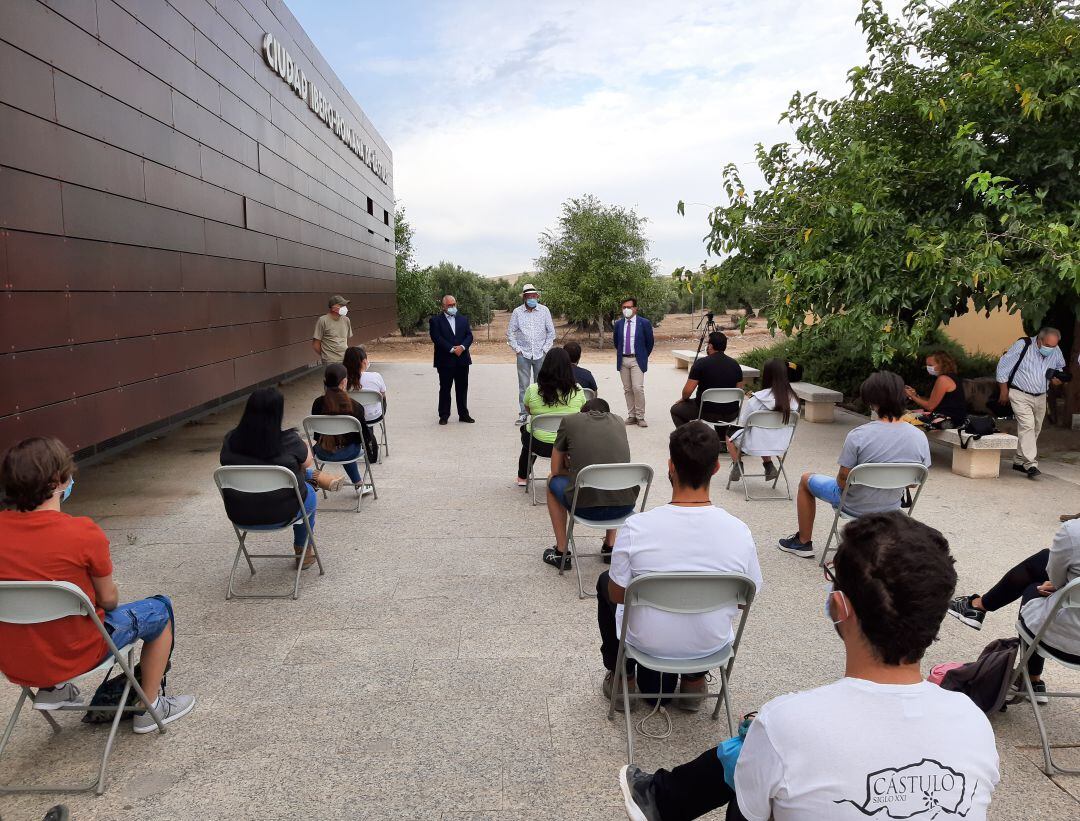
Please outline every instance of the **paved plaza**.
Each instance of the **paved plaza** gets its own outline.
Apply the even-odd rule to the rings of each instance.
[[[546,511],[513,485],[519,443],[514,365],[477,365],[472,368],[470,409],[479,424],[436,426],[436,372],[426,363],[374,364],[389,384],[390,455],[375,469],[379,498],[353,514],[346,492],[321,502],[315,529],[327,575],[306,571],[299,600],[224,601],[224,591],[236,543],[211,479],[223,435],[239,417],[235,407],[81,470],[67,512],[94,517],[110,537],[122,601],[163,592],[173,597],[177,615],[176,648],[168,692],[197,694],[196,710],[160,736],[119,733],[105,796],[65,796],[75,819],[472,819],[625,819],[616,777],[626,752],[623,720],[607,720],[594,600],[578,601],[573,575],[560,578],[539,556],[553,542]],[[757,541],[765,585],[752,610],[733,678],[733,707],[739,715],[782,693],[823,684],[843,675],[843,647],[823,613],[824,581],[817,564],[778,552],[775,539],[794,530],[794,502],[745,502],[740,491],[724,492],[725,467],[713,483],[713,500],[747,522]],[[1050,544],[1059,513],[1080,510],[1080,470],[1047,462],[1041,484],[1005,470],[999,480],[969,480],[949,473],[949,453],[935,449],[933,470],[916,515],[947,535],[958,563],[961,593],[983,591],[1016,561]],[[1003,775],[990,812],[993,819],[1064,819],[1080,817],[1080,776],[1045,777],[1031,708],[1021,704],[994,718]],[[0,778],[89,776],[108,730],[79,724],[79,714],[63,714],[64,733],[54,739],[40,717],[24,714]],[[659,360],[647,374],[649,429],[629,429],[632,457],[658,470],[649,506],[666,503],[667,412],[687,374]],[[673,736],[660,742],[637,737],[636,763],[649,770],[685,761],[727,736],[725,722],[675,710]],[[836,425],[800,424],[788,466],[794,484],[805,469],[833,473],[843,436],[860,418],[839,412]],[[973,659],[989,640],[1014,634],[1015,608],[989,615],[980,634],[949,618],[926,663]],[[287,423],[298,425],[322,387],[319,373],[287,385]],[[1055,741],[1080,745],[1080,702],[1046,709]],[[1,796],[3,821],[37,821],[56,796]],[[288,568],[262,564],[244,590],[288,587]],[[614,366],[593,367],[603,395],[621,415],[625,410]],[[1045,673],[1052,689],[1080,689],[1080,677],[1050,662]],[[256,543],[289,551],[289,534],[255,535]],[[0,681],[0,711],[7,717],[18,689]],[[831,516],[821,513],[815,535],[823,543]],[[589,584],[604,566],[584,559]],[[1062,753],[1063,763],[1080,764],[1078,749]]]

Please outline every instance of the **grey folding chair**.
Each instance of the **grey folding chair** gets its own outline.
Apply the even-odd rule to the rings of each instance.
[[[321,471],[326,464],[341,465],[362,463],[361,480],[359,484],[352,485],[356,500],[355,512],[359,512],[365,487],[370,485],[374,498],[378,499],[371,463],[368,458],[363,428],[359,420],[349,415],[315,415],[305,417],[301,422],[317,468]],[[340,436],[354,434],[360,435],[359,455],[352,459],[341,460],[331,459],[320,459],[314,452],[316,434],[321,435]],[[327,493],[323,490],[323,499],[327,498]]]
[[[587,402],[597,397],[597,392],[591,388],[583,387],[582,390],[585,396]]]
[[[311,526],[305,511],[303,499],[295,474],[289,469],[282,466],[223,466],[214,470],[214,481],[225,504],[225,490],[252,494],[265,493],[277,490],[293,490],[296,496],[299,514],[290,521],[279,525],[254,526],[237,524],[230,519],[239,543],[230,574],[226,598],[298,598],[303,564],[309,550],[314,554],[321,576],[324,571]],[[234,578],[241,555],[245,560],[253,577],[256,573],[252,558],[287,559],[295,561],[297,565],[292,593],[270,594],[240,594],[234,592]],[[245,542],[249,532],[273,532],[289,528],[302,521],[307,531],[307,542],[300,556],[294,553],[250,554]]]
[[[745,398],[745,392],[740,388],[710,388],[702,392],[699,407],[698,420],[702,420],[703,409],[706,402],[727,404],[734,403],[738,405],[735,416],[731,421],[725,421],[709,422],[705,420],[707,424],[713,425],[722,439],[727,431],[738,426],[738,413]]]
[[[385,398],[378,390],[360,389],[348,393],[350,397],[359,404],[366,405],[380,404],[381,410],[379,419],[369,425],[378,425],[380,430],[376,440],[381,446],[379,458],[376,463],[381,464],[383,454],[389,457],[389,451],[387,433],[385,421],[387,409]]]
[[[916,490],[912,496],[912,503],[907,509],[908,516],[912,515],[916,504],[928,476],[928,467],[919,463],[864,463],[856,466],[849,472],[839,505],[836,510],[826,545],[819,562],[819,566],[824,566],[834,538],[838,538],[838,527],[841,519],[848,521],[857,517],[845,511],[844,507],[849,492],[852,487],[862,486],[882,490],[891,490],[902,491],[906,488],[915,486]]]
[[[772,482],[772,489],[776,489],[779,479],[783,477],[785,484],[785,497],[775,495],[751,496],[747,478],[765,478],[764,467],[762,473],[748,474],[744,468],[740,470],[740,479],[746,500],[791,500],[790,484],[784,466],[794,435],[799,415],[794,410],[790,413],[788,422],[784,422],[782,413],[776,411],[760,410],[750,414],[744,426],[740,441],[745,442],[750,441],[750,431],[754,429],[763,430],[783,430],[790,429],[787,445],[778,459],[778,475]],[[730,489],[731,482],[730,475],[724,490]],[[741,455],[751,457],[755,454],[740,451]]]
[[[94,606],[82,589],[68,581],[0,581],[0,622],[18,625],[35,625],[70,617],[87,617],[100,633],[108,649],[108,655],[102,662],[73,678],[104,672],[106,679],[115,665],[119,665],[126,679],[119,705],[126,704],[129,693],[133,689],[143,705],[149,701],[133,673],[135,642],[118,649],[98,616]],[[93,790],[100,796],[104,791],[106,768],[123,712],[141,711],[143,707],[135,706],[94,707],[94,711],[115,712],[106,742],[96,779],[88,783],[72,785],[0,785],[0,793],[19,793],[83,792]],[[32,702],[36,695],[30,687],[22,686],[22,690],[0,740],[0,758],[6,749],[24,704],[29,698]],[[48,711],[34,710],[45,719],[56,735],[61,732],[60,726]],[[61,710],[87,712],[88,703],[57,708]],[[150,713],[163,735],[167,730],[156,711],[151,708]],[[74,679],[52,685],[61,686]]]
[[[1044,755],[1044,772],[1051,777],[1056,773],[1079,774],[1080,770],[1062,767],[1053,761],[1046,727],[1033,688],[1027,666],[1028,659],[1036,653],[1074,671],[1080,671],[1080,665],[1060,659],[1042,640],[1046,631],[1061,611],[1080,609],[1080,578],[1075,578],[1055,594],[1056,599],[1039,631],[1034,636],[1019,619],[1017,629],[1021,644],[1018,665],[1013,675],[1013,680],[1022,683],[1034,713]],[[1045,692],[1046,698],[1080,698],[1080,692]]]
[[[577,473],[571,502],[570,517],[567,534],[568,548],[560,563],[559,576],[564,574],[568,554],[576,571],[580,599],[597,595],[584,589],[580,562],[581,558],[601,557],[602,553],[578,553],[575,541],[575,524],[605,530],[619,528],[634,513],[644,511],[654,472],[651,466],[641,463],[612,463],[586,466]],[[582,488],[601,490],[620,490],[633,488],[640,498],[640,505],[634,504],[638,509],[623,517],[603,521],[584,518],[577,514],[578,496]]]
[[[630,708],[630,698],[701,698],[699,693],[628,693],[624,659],[629,658],[655,672],[685,675],[719,668],[721,683],[719,691],[705,693],[704,698],[717,700],[711,718],[717,721],[722,701],[726,712],[729,736],[734,734],[730,703],[730,679],[738,648],[756,591],[756,583],[744,574],[730,573],[662,572],[644,574],[633,579],[625,590],[618,656],[615,669],[622,682],[622,697],[626,722],[628,763],[633,764],[633,725]],[[736,606],[740,609],[733,641],[709,656],[693,659],[669,659],[653,656],[627,643],[628,627],[642,608],[676,614],[702,614]],[[613,685],[608,714],[609,720],[613,719],[618,688]]]
[[[553,433],[557,433],[563,418],[566,414],[544,414],[530,417],[529,422],[532,432],[541,431]],[[533,439],[531,434],[529,438],[526,483],[525,491],[530,494],[533,506],[538,504],[535,489],[536,478],[534,472],[534,458],[540,458],[539,454],[534,457],[533,450]]]

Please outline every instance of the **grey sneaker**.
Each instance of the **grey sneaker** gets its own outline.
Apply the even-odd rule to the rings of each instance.
[[[45,711],[51,711],[70,706],[81,706],[80,692],[77,686],[72,683],[67,683],[60,687],[56,688],[39,689],[34,699],[33,704],[34,709]]]
[[[732,464],[731,470],[729,474],[729,482],[737,482],[741,479],[742,469],[742,465],[741,461]]]
[[[624,765],[620,770],[620,784],[628,818],[632,821],[662,821],[656,802],[653,787],[653,775],[643,771],[635,765]]]
[[[772,482],[779,478],[779,471],[775,464],[771,461],[764,463],[764,477],[766,482]]]
[[[615,699],[615,709],[620,712],[625,712],[622,696],[621,681],[621,677],[617,677],[613,671],[608,671],[603,682],[603,693],[606,699],[611,700],[612,696],[612,689],[616,678],[620,683]],[[635,684],[633,679],[629,679],[629,693],[634,693],[635,689]],[[636,702],[631,699],[630,704],[631,712],[633,712]]]
[[[181,718],[190,712],[195,704],[195,697],[187,695],[175,696],[160,695],[155,705],[163,725],[168,724]],[[159,728],[149,710],[139,714],[135,715],[133,719],[133,732],[137,734],[143,734],[155,731]]]
[[[673,700],[673,704],[676,708],[688,712],[698,712],[702,708],[705,696],[708,692],[708,682],[707,678],[703,678],[695,682],[688,681],[684,678],[680,679],[679,692],[686,694],[702,695],[694,698],[681,698]]]

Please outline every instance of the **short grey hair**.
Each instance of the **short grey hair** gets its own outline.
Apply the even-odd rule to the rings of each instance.
[[[1044,340],[1047,336],[1054,335],[1060,340],[1062,335],[1058,329],[1048,326],[1044,326],[1038,332],[1037,337],[1040,341]]]
[[[452,294],[448,294],[443,296],[442,300],[442,304],[445,304],[447,299],[454,299],[456,303],[456,296],[455,298]]]

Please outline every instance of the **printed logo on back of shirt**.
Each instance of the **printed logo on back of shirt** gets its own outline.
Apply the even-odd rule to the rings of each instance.
[[[836,800],[835,804],[850,804],[865,815],[894,819],[907,819],[924,817],[928,820],[946,816],[964,817],[969,813],[977,784],[972,783],[970,791],[965,775],[932,759],[923,759],[917,763],[895,768],[886,768],[868,774],[866,780],[866,797],[862,802],[850,799]]]

